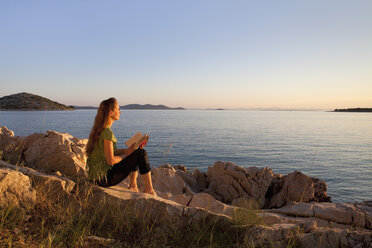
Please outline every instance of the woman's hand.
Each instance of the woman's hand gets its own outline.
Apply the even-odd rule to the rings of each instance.
[[[140,145],[139,148],[142,149],[146,146],[147,142],[147,140],[143,141]]]

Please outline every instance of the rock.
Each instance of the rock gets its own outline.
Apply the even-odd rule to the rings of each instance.
[[[178,194],[176,195],[172,195],[169,197],[164,198],[167,199],[175,202],[181,205],[185,206],[189,206],[191,200],[193,196],[191,195],[182,194]],[[163,198],[165,197],[161,197]]]
[[[192,175],[196,180],[200,190],[203,190],[207,188],[208,186],[207,179],[205,178],[207,178],[206,174],[201,172],[197,169],[195,169],[192,174]]]
[[[88,140],[81,140],[66,133],[60,133],[52,131],[49,131],[45,134],[34,134],[25,138],[25,150],[24,154],[26,163],[44,172],[49,173],[59,171],[65,175],[75,177],[86,177],[87,175],[85,170],[86,166],[86,156],[84,151],[87,141]]]
[[[308,248],[319,247],[372,247],[372,231],[363,229],[361,230],[345,229],[322,227],[318,227],[314,221],[308,221],[308,218],[292,218],[295,222],[287,222],[286,216],[282,220],[282,216],[277,216],[272,219],[286,221],[281,223],[274,223],[270,226],[256,226],[252,227],[248,230],[249,234],[249,239],[252,240],[252,247],[304,247]],[[307,224],[303,225],[303,221],[307,221]]]
[[[277,248],[286,247],[292,247],[287,245],[287,241],[295,238],[298,233],[298,225],[293,224],[282,223],[284,224],[275,224],[271,226],[257,226],[250,228],[249,233],[250,246],[255,247],[279,247]],[[298,246],[293,246],[296,247]]]
[[[94,199],[91,200],[96,204],[101,204],[104,202],[111,204],[118,204],[128,209],[134,209],[131,211],[139,211],[148,214],[151,221],[158,221],[166,232],[167,227],[176,225],[179,228],[185,228],[190,225],[204,221],[208,219],[214,219],[217,224],[226,224],[230,223],[231,219],[224,215],[216,214],[201,208],[189,207],[183,206],[173,201],[167,200],[160,197],[142,193],[138,193],[130,191],[129,190],[118,185],[109,188],[105,188],[94,186],[93,191]]]
[[[314,183],[314,195],[311,200],[313,201],[320,202],[331,202],[331,200],[329,196],[327,194],[327,186],[325,182],[325,181],[315,178],[311,178]]]
[[[206,172],[207,178],[208,188],[203,191],[210,194],[218,200],[227,203],[231,203],[234,199],[243,198],[251,198],[256,200],[262,208],[264,206],[266,201],[265,196],[274,177],[271,169],[267,168],[258,169],[257,167],[247,169],[238,166],[233,163],[217,161],[213,167],[209,167],[207,173]]]
[[[319,246],[322,247],[338,248],[339,247],[348,247],[347,238],[346,240],[347,233],[345,230],[335,229],[325,229],[320,231],[321,234],[319,240]]]
[[[282,214],[290,216],[303,217],[313,217],[330,222],[327,226],[330,227],[345,228],[353,226],[353,227],[357,226],[363,228],[372,229],[368,224],[370,208],[364,204],[342,203],[332,203],[324,202],[320,203],[314,202],[312,203],[296,203],[289,205],[287,205],[279,209],[271,210],[273,212]],[[342,224],[338,225],[332,223]]]
[[[193,194],[201,192],[201,189],[199,184],[196,178],[191,174],[184,170],[176,170],[176,174],[183,180],[186,186],[188,192],[193,193]]]
[[[281,208],[273,210],[271,211],[274,212],[279,213],[291,216],[312,217],[314,217],[314,215],[313,204],[299,203],[295,203],[291,204],[284,206]]]
[[[67,178],[51,175],[47,175],[26,167],[20,167],[7,163],[4,161],[0,161],[0,167],[5,167],[13,170],[14,171],[18,171],[27,176],[31,179],[32,187],[40,194],[42,194],[47,197],[51,200],[57,200],[62,197],[66,197],[71,193],[75,186],[75,182]]]
[[[359,209],[364,213],[365,213],[365,218],[366,228],[371,229],[372,229],[372,201],[363,201],[365,202],[357,203],[355,206]]]
[[[187,168],[183,165],[175,165],[174,168],[176,170],[180,170],[184,172],[187,172]]]
[[[228,215],[226,216],[233,217],[236,207],[233,207],[222,203],[218,201],[208,194],[206,193],[199,193],[194,195],[193,195],[190,202],[187,206],[194,207],[198,207],[209,210],[210,211],[214,213]]]
[[[0,135],[4,135],[14,137],[14,132],[10,130],[5,126],[0,126]]]
[[[271,186],[273,188],[277,188],[273,192],[271,197],[267,196],[269,199],[267,207],[270,208],[277,208],[295,202],[307,202],[319,200],[329,200],[326,195],[326,186],[325,182],[317,179],[313,179],[309,177],[298,171],[296,171],[283,177],[283,181],[279,180]]]
[[[36,191],[32,188],[30,178],[20,172],[15,171],[8,168],[0,168],[0,206],[6,206],[11,205],[16,207],[31,208],[36,204]]]
[[[263,219],[263,223],[270,226],[274,224],[283,223],[288,223],[288,218],[282,215],[275,213],[264,212],[259,214]]]
[[[17,164],[20,162],[22,154],[24,148],[23,143],[23,138],[21,137],[14,137],[14,132],[8,129],[4,126],[0,126],[0,150],[2,154],[1,155],[1,160],[3,160],[13,164]]]
[[[173,195],[180,194],[184,193],[186,186],[185,182],[183,180],[180,176],[178,176],[174,168],[170,169],[164,168],[153,168],[151,172],[152,176],[152,180],[153,186],[157,193],[158,192],[165,192],[169,193]],[[139,183],[139,186],[143,185],[141,184]]]
[[[313,204],[313,206],[314,216],[319,218],[321,219],[325,219],[339,223],[350,225],[352,224],[352,215],[353,217],[352,209],[346,209],[341,206],[342,205],[337,205],[330,203],[326,203],[322,204]]]
[[[170,169],[175,169],[169,164],[164,164],[157,167],[159,168],[163,168]]]
[[[85,247],[94,247],[107,246],[111,245],[116,242],[115,241],[114,239],[109,239],[96,236],[90,235],[92,236],[89,236],[85,237],[84,242]]]

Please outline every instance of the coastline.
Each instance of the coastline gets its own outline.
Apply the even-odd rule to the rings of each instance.
[[[0,214],[8,213],[11,225],[5,224],[0,234],[0,244],[3,237],[11,237],[13,244],[19,244],[21,234],[25,243],[42,244],[50,237],[46,237],[43,230],[54,233],[51,244],[58,246],[61,242],[72,246],[78,242],[83,242],[81,247],[89,247],[95,242],[102,242],[100,247],[127,246],[129,241],[145,246],[150,243],[156,246],[166,245],[184,247],[216,246],[221,247],[237,246],[266,247],[274,246],[279,247],[327,247],[334,246],[341,247],[368,246],[372,240],[372,201],[345,203],[331,203],[327,193],[327,186],[325,182],[296,171],[283,175],[274,172],[268,167],[242,167],[230,162],[216,161],[205,173],[198,170],[190,171],[183,165],[173,166],[166,164],[152,169],[152,181],[158,196],[140,193],[144,188],[143,181],[138,181],[139,193],[128,190],[128,180],[109,188],[98,187],[86,180],[85,149],[87,141],[76,138],[69,134],[52,131],[45,133],[35,133],[26,137],[14,136],[14,132],[4,127],[0,127],[0,186],[5,192],[0,198]],[[147,239],[149,232],[154,239]],[[74,229],[74,237],[70,233],[70,229]],[[194,238],[202,234],[196,243]],[[137,236],[147,234],[142,239]]]

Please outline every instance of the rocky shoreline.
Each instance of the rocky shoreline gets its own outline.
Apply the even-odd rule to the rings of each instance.
[[[332,203],[327,193],[327,186],[324,181],[309,177],[298,171],[283,175],[274,172],[268,167],[262,168],[254,167],[244,168],[229,162],[218,161],[205,172],[197,170],[190,171],[183,165],[173,166],[166,164],[152,169],[153,184],[158,197],[126,190],[129,182],[125,181],[115,187],[105,188],[92,186],[92,194],[95,204],[104,201],[122,205],[135,211],[149,211],[150,220],[160,222],[159,228],[167,229],[171,224],[181,229],[192,223],[200,223],[206,219],[216,219],[219,226],[233,223],[244,202],[254,203],[257,208],[256,212],[262,222],[242,226],[246,235],[252,242],[252,247],[286,247],[288,240],[295,240],[295,247],[372,247],[372,201],[353,203]],[[46,190],[48,198],[71,197],[86,179],[86,156],[84,152],[87,141],[76,138],[68,134],[51,131],[44,133],[37,133],[24,137],[14,136],[13,132],[5,127],[0,127],[0,206],[11,205],[26,209],[31,208],[37,203],[40,190]],[[140,192],[143,185],[139,179]],[[100,237],[105,239],[110,237]]]

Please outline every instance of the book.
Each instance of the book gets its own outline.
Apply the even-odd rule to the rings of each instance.
[[[138,132],[135,134],[129,139],[125,142],[125,145],[128,147],[133,146],[131,145],[135,144],[134,148],[136,151],[141,144],[149,139],[148,133],[143,135],[139,132]]]

